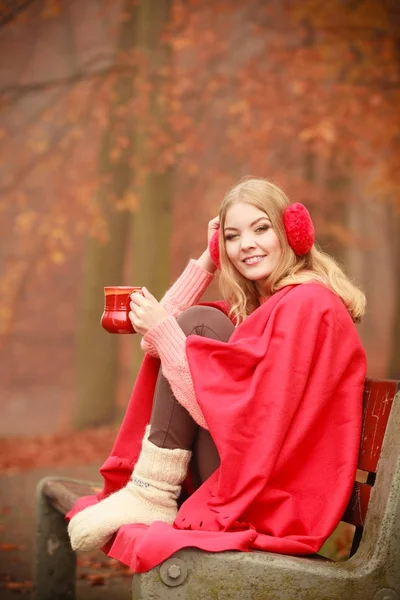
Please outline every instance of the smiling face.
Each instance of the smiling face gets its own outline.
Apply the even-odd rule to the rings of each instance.
[[[279,263],[282,253],[280,242],[276,234],[272,228],[271,223],[266,213],[250,204],[242,202],[234,202],[227,211],[223,230],[225,243],[226,254],[236,270],[248,280],[256,282],[261,293],[263,285]]]

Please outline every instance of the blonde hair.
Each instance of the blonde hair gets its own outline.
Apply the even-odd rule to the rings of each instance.
[[[220,224],[220,263],[221,267],[220,288],[224,298],[231,307],[231,314],[239,324],[260,305],[260,295],[255,282],[248,280],[235,269],[227,256],[223,231],[227,212],[231,205],[238,202],[250,204],[267,214],[272,227],[280,242],[282,253],[280,261],[268,278],[265,296],[271,296],[286,285],[319,282],[341,298],[354,322],[360,321],[365,312],[366,298],[362,291],[351,281],[333,258],[314,245],[305,256],[297,256],[288,243],[283,221],[284,210],[290,205],[290,201],[281,189],[265,179],[247,178],[234,187],[225,195],[219,212]]]

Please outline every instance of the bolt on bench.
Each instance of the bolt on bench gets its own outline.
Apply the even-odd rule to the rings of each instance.
[[[288,556],[257,551],[248,553],[236,552],[210,553],[194,549],[181,550],[149,572],[133,575],[132,600],[194,600],[310,600],[318,597],[325,600],[400,600],[400,381],[366,379],[365,383],[363,411],[363,425],[356,482],[350,502],[342,520],[356,526],[350,560],[336,563],[318,556],[306,557]],[[35,576],[35,600],[73,600],[75,596],[76,557],[69,544],[65,515],[80,496],[94,493],[99,484],[48,477],[39,482],[37,490],[37,534]]]

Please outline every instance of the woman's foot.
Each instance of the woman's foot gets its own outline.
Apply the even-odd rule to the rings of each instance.
[[[172,524],[177,514],[177,506],[176,499],[172,494],[162,490],[145,488],[146,494],[149,498],[143,497],[142,489],[137,490],[134,483],[130,482],[128,486],[111,495],[98,503],[83,510],[73,517],[69,523],[68,530],[73,550],[87,551],[101,548],[121,526],[133,523],[141,523],[149,525],[157,520]]]
[[[109,496],[98,503],[83,510],[74,516],[69,523],[68,530],[73,550],[87,551],[101,548],[108,540],[121,526],[133,523],[139,523],[149,525],[156,521],[163,521],[169,524],[174,522],[177,512],[177,499],[180,495],[181,485],[186,476],[191,454],[189,450],[159,448],[147,439],[149,430],[148,426],[143,443],[141,453],[135,467],[130,480],[126,487]]]

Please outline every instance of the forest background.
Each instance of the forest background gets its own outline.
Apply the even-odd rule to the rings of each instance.
[[[102,460],[106,456],[128,400],[141,355],[137,336],[113,336],[100,329],[104,285],[145,285],[159,299],[191,258],[199,256],[205,246],[207,223],[216,213],[225,191],[245,175],[265,176],[284,188],[292,200],[306,203],[315,221],[318,244],[335,256],[367,293],[368,311],[359,331],[368,356],[368,376],[400,378],[400,4],[395,0],[128,0],[19,0],[0,3],[0,407],[1,469],[10,472],[33,465]],[[218,286],[213,283],[206,298],[218,298]]]

